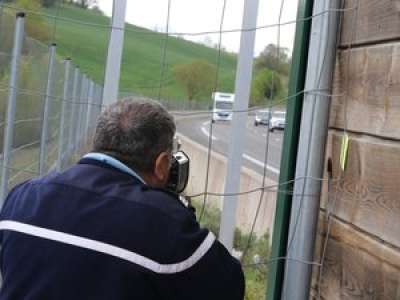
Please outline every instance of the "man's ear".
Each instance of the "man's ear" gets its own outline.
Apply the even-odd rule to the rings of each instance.
[[[160,184],[161,185],[165,185],[168,181],[169,174],[170,168],[170,155],[166,152],[161,152],[158,156],[155,162],[154,169],[154,174],[157,180]]]

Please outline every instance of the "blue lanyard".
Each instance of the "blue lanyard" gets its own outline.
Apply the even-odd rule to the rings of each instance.
[[[130,168],[118,160],[108,155],[101,153],[89,153],[85,155],[84,154],[83,158],[93,159],[107,164],[124,172],[136,178],[142,182],[144,184],[146,184],[144,180],[135,172]]]

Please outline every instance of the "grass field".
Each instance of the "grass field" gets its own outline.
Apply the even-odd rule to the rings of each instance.
[[[75,64],[79,65],[84,72],[88,74],[98,82],[102,82],[108,46],[109,32],[108,26],[111,19],[89,10],[85,10],[71,6],[63,6],[59,9],[54,8],[45,10],[48,15],[59,15],[58,21],[54,25],[54,18],[46,17],[50,32],[55,32],[55,37],[58,47],[58,54],[62,57],[71,57]],[[121,91],[151,96],[157,95],[160,82],[160,69],[162,62],[162,53],[165,35],[131,25],[127,25],[125,37],[120,86]],[[173,99],[185,99],[185,92],[176,82],[172,73],[172,69],[175,65],[190,62],[197,59],[203,59],[216,66],[218,50],[179,38],[169,37],[166,55],[166,66],[163,84],[162,97]],[[236,55],[223,52],[221,56],[219,90],[229,92],[233,90],[236,64]],[[200,100],[209,100],[211,95],[203,95]],[[77,23],[80,22],[94,23],[100,26]],[[65,19],[71,19],[78,22],[72,22]],[[215,74],[209,74],[214,79]]]
[[[242,259],[243,270],[245,275],[246,284],[246,288],[244,300],[257,300],[264,299],[267,288],[267,283],[268,265],[261,264],[258,266],[254,264],[253,258],[255,255],[259,256],[261,262],[265,262],[269,259],[270,253],[269,235],[265,235],[263,236],[253,236],[251,240],[251,246],[247,249],[246,254]],[[205,212],[202,220],[201,225],[207,228],[217,236],[218,236],[219,232],[221,213],[216,207],[209,206]],[[235,250],[242,252],[247,248],[247,244],[249,240],[249,234],[243,233],[237,227],[235,231],[234,246]],[[192,203],[196,209],[197,219],[199,219],[199,216],[202,210],[202,199],[198,198],[192,199]]]
[[[33,38],[47,44],[49,40],[58,43],[58,56],[60,60],[66,57],[72,58],[73,62],[98,83],[103,83],[110,33],[110,18],[104,16],[91,10],[85,10],[71,5],[62,5],[57,8],[41,9],[39,20],[36,14],[28,12],[26,25],[28,34]],[[159,92],[163,52],[166,35],[129,24],[126,27],[120,83],[120,97],[131,94],[157,97]],[[218,50],[180,38],[170,36],[167,43],[164,79],[162,83],[162,99],[182,102],[187,98],[184,89],[176,81],[172,71],[175,66],[197,60],[204,60],[216,66],[218,58]],[[236,54],[229,53],[222,51],[220,59],[219,77],[217,91],[233,92],[237,60]],[[280,75],[282,80],[282,90],[274,97],[281,99],[287,95],[287,76]],[[206,103],[210,103],[212,99],[208,91],[194,99]],[[7,6],[5,11],[10,19],[18,9],[11,9]],[[13,30],[9,28],[6,35],[9,35],[8,44],[12,45],[12,38],[11,34]],[[208,75],[214,80],[216,73]]]

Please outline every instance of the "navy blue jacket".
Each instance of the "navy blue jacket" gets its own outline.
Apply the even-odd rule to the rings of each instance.
[[[138,300],[157,299],[208,300],[217,299],[238,300],[244,298],[244,279],[240,265],[214,237],[208,230],[200,228],[193,213],[183,205],[175,195],[148,187],[132,176],[96,160],[82,159],[79,163],[61,174],[53,174],[21,184],[12,190],[7,198],[0,217],[0,239],[2,247],[0,261],[3,283],[0,294],[0,300],[42,300],[51,299],[58,300],[121,299]]]

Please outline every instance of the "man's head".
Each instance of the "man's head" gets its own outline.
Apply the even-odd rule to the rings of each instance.
[[[173,140],[176,129],[173,118],[159,103],[148,100],[143,100],[135,101],[127,99],[115,103],[109,106],[100,116],[97,124],[93,147],[93,151],[107,154],[112,156],[124,163],[142,176],[145,181],[150,185],[157,187],[163,187],[167,184],[171,160],[173,144]]]

